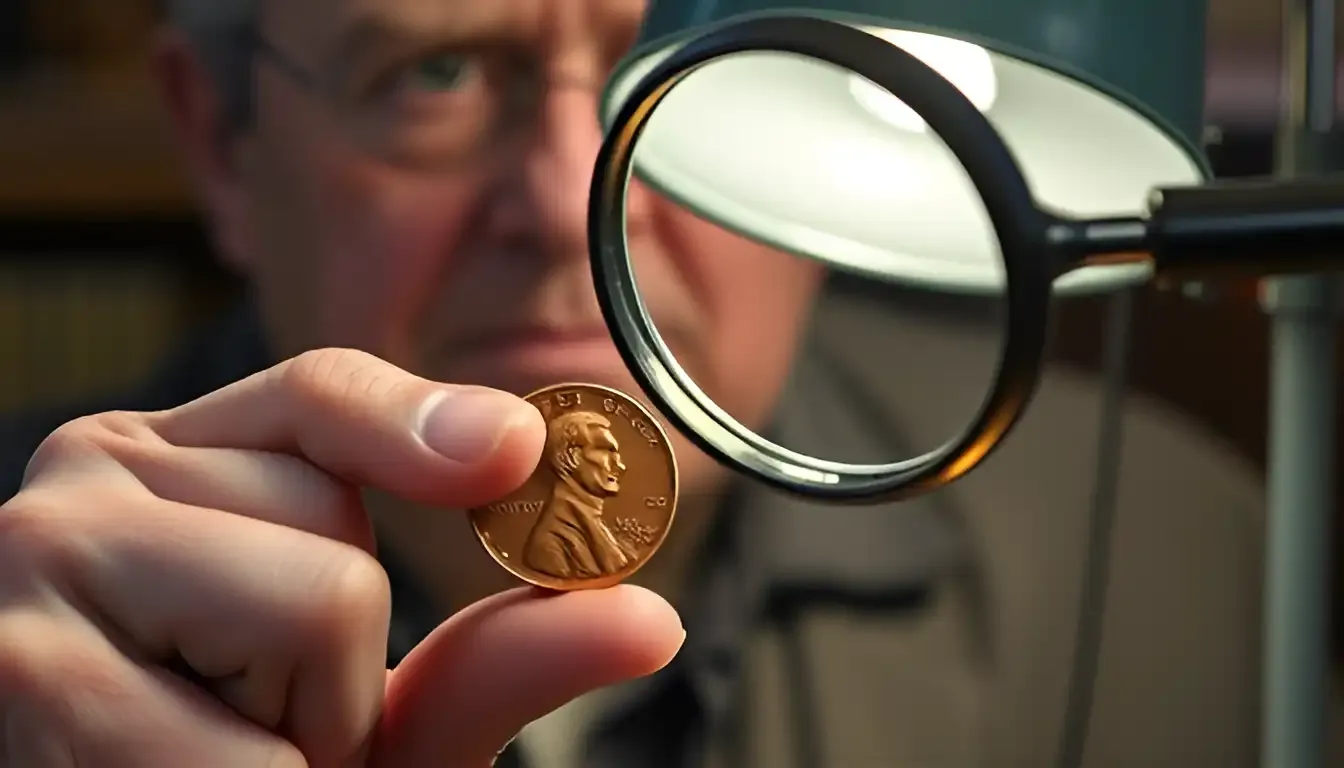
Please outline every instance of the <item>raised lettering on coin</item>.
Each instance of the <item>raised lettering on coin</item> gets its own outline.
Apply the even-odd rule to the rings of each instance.
[[[678,488],[676,463],[666,433],[646,408],[629,396],[610,388],[586,384],[562,384],[539,390],[524,398],[541,412],[547,423],[547,437],[539,465],[527,482],[511,496],[471,511],[470,520],[481,542],[499,564],[527,583],[555,590],[605,588],[626,579],[648,561],[666,537],[675,513]]]

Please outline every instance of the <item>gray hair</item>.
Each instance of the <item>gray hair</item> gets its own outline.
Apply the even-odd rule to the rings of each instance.
[[[217,89],[232,127],[240,128],[251,120],[253,105],[253,76],[252,71],[253,39],[261,0],[162,0],[167,21],[186,35],[196,49]]]

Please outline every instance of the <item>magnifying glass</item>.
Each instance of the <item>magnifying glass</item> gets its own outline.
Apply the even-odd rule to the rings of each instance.
[[[767,16],[742,20],[699,37],[656,62],[630,90],[614,119],[598,157],[590,194],[589,231],[591,267],[604,317],[627,367],[657,409],[701,450],[729,467],[783,491],[830,502],[872,502],[897,500],[933,490],[969,472],[1000,443],[1025,410],[1043,364],[1052,283],[1071,263],[1068,238],[1051,239],[1053,216],[1040,209],[1008,147],[968,95],[917,56],[855,26],[811,17]],[[936,134],[960,163],[980,196],[1002,254],[1005,323],[996,376],[982,404],[959,436],[918,457],[888,463],[851,463],[808,456],[762,437],[721,408],[687,372],[660,334],[639,290],[627,245],[626,200],[638,143],[659,105],[700,68],[754,50],[795,55],[859,76],[874,89],[867,96],[899,93],[908,111],[899,115],[905,122]],[[883,262],[860,252],[820,249],[815,256],[832,267],[880,279],[892,277]]]
[[[984,63],[961,51],[955,61],[972,67],[960,74],[937,71],[938,51],[920,49],[935,36],[888,39],[895,30],[865,25],[861,16],[764,13],[731,18],[691,41],[675,41],[635,59],[615,79],[620,100],[595,166],[589,205],[590,261],[604,317],[628,368],[655,406],[698,447],[725,465],[784,491],[826,501],[874,502],[897,500],[945,486],[982,462],[1022,416],[1042,370],[1052,294],[1121,288],[1154,279],[1206,279],[1235,272],[1252,277],[1338,269],[1344,214],[1340,177],[1212,183],[1200,150],[1158,111],[1114,88],[1018,50],[994,54],[988,74],[1002,78],[986,87]],[[1005,324],[995,376],[978,410],[957,437],[916,458],[889,463],[850,463],[807,456],[761,437],[717,405],[676,360],[640,295],[627,246],[626,193],[633,170],[660,193],[709,219],[756,240],[868,278],[1001,297]],[[826,182],[817,189],[776,189],[804,177],[761,164],[819,163],[819,154],[808,146],[776,147],[777,161],[750,144],[757,137],[739,130],[717,153],[683,151],[685,137],[649,128],[659,106],[679,100],[683,87],[698,111],[676,125],[710,145],[700,126],[714,118],[701,95],[718,87],[738,102],[716,101],[739,116],[769,109],[772,121],[806,121],[808,110],[834,110],[824,99],[841,91],[891,129],[935,134],[951,159],[907,178],[881,179],[863,190],[842,187],[822,169],[808,168]],[[856,154],[878,171],[889,170],[891,140],[868,140],[852,119],[821,120],[824,145],[854,141]],[[934,217],[944,203],[963,204],[978,197],[983,217],[932,225],[911,216]],[[919,186],[930,200],[912,199],[918,214],[876,209],[893,199],[883,191],[900,184]],[[895,241],[910,242],[905,227],[938,232],[921,244],[944,247],[930,259],[895,252]],[[1179,44],[1179,29],[1146,33],[1164,36],[1155,50],[1180,57],[1200,52]],[[967,243],[984,251],[959,264],[945,243]],[[754,179],[712,167],[704,157],[733,168],[754,167],[770,178]],[[656,155],[641,160],[635,147],[645,133],[655,134]],[[781,94],[803,97],[790,114],[777,106]],[[1171,104],[1199,103],[1185,92],[1165,95]],[[849,218],[828,230],[818,211]],[[1170,20],[1178,28],[1198,20],[1191,10]],[[964,171],[962,187],[948,194],[948,178]],[[981,242],[955,229],[985,229]],[[775,129],[758,118],[751,126],[763,134]],[[1014,154],[1030,159],[1030,182]],[[981,110],[997,97],[992,123]],[[1150,76],[1130,83],[1133,88],[1153,87]],[[1177,66],[1171,71],[1203,73],[1201,67]],[[704,90],[695,78],[713,68]]]

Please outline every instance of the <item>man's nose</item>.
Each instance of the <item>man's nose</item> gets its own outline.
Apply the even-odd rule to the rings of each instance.
[[[543,104],[535,140],[529,151],[525,167],[525,188],[537,233],[545,242],[546,249],[557,257],[585,257],[587,252],[587,217],[589,190],[596,157],[602,141],[602,133],[598,118],[598,87],[576,84],[558,84],[552,88]],[[641,193],[632,188],[628,218],[633,224],[642,214]]]

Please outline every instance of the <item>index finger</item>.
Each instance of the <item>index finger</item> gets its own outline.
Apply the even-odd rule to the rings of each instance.
[[[536,467],[546,432],[542,417],[534,407],[514,395],[486,388],[445,384],[418,377],[371,355],[354,350],[330,349],[306,353],[175,409],[150,415],[150,427],[169,443],[185,447],[230,448],[296,454],[349,483],[378,488],[418,503],[459,507],[476,506],[508,494],[522,484]]]

